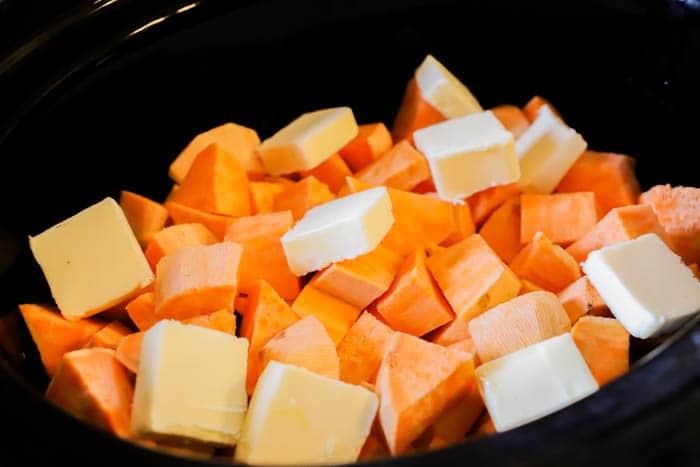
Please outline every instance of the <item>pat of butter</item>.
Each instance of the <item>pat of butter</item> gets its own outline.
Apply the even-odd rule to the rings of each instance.
[[[480,391],[496,430],[500,432],[514,428],[547,415],[565,407],[589,395],[598,389],[598,385],[591,373],[570,334],[566,333],[538,343],[484,364],[477,368],[476,373]]]
[[[650,338],[676,329],[700,309],[700,282],[694,277],[692,272],[672,250],[655,234],[645,234],[635,239],[605,247],[590,253],[582,268],[591,282],[613,314],[632,335],[638,338]]]
[[[522,190],[529,193],[549,194],[553,191],[567,172],[586,148],[587,144],[579,134],[554,115],[550,108],[546,105],[541,107],[535,120],[532,124],[519,138],[515,144],[515,151],[520,161],[521,177],[519,183]]]
[[[234,460],[251,464],[300,465],[345,463],[355,461],[369,433],[379,405],[376,395],[365,388],[318,375],[300,367],[271,361],[261,375],[252,398]]]
[[[129,298],[153,282],[154,277],[149,265],[120,206],[111,198],[106,198],[39,234],[29,238],[30,247],[46,278],[57,306],[66,319],[75,320],[89,316],[105,310]]]
[[[415,72],[415,80],[424,100],[441,113],[448,119],[460,117],[471,113],[484,111],[479,103],[466,86],[462,83],[443,65],[431,55],[427,55]]]
[[[351,109],[347,107],[336,107],[303,114],[271,137],[262,142],[258,149],[258,153],[268,174],[281,175],[299,171],[312,169],[320,164],[342,148],[358,134],[358,127]]]
[[[390,197],[385,187],[378,187],[333,200],[310,209],[296,225],[281,237],[282,245],[291,271],[298,276],[326,267],[332,263],[356,257],[374,250],[392,226],[394,221]]]
[[[445,121],[416,131],[413,136],[416,146],[426,157],[429,163],[434,183],[439,197],[451,201],[463,199],[471,194],[493,186],[516,182],[520,176],[520,170],[514,147],[514,139],[512,133],[506,130],[500,122],[491,112],[487,111]]]
[[[247,367],[248,341],[230,334],[194,325],[186,325],[174,320],[162,320],[145,332],[141,348],[140,361],[133,402],[131,426],[136,434],[163,438],[180,437],[220,445],[236,445],[247,407],[246,379]]]

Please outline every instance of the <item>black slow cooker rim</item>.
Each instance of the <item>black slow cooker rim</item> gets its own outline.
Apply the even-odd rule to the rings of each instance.
[[[162,35],[257,2],[253,1],[197,0],[104,0],[76,9],[0,62],[0,101],[5,103],[0,114],[0,147],[18,123],[43,99],[93,71],[108,61]],[[552,456],[552,445],[560,445],[562,450],[573,444],[593,444],[650,413],[657,412],[697,387],[700,380],[700,315],[688,323],[669,340],[637,363],[628,374],[606,386],[596,393],[566,409],[516,429],[437,451],[391,459],[363,462],[364,465],[431,465],[450,464],[469,458],[470,462],[519,464],[530,455]],[[74,419],[47,401],[36,389],[31,387],[13,370],[3,367],[0,371],[0,389],[10,397],[21,397],[70,423],[77,423]],[[177,458],[184,465],[231,465],[226,462]],[[137,444],[114,438],[126,449],[134,449],[143,454],[154,455],[152,451]],[[84,423],[84,430],[100,431]],[[61,64],[57,67],[56,56],[61,56]]]

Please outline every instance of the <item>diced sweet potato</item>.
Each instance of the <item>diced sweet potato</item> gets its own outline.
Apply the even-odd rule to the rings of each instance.
[[[365,311],[353,325],[338,345],[338,354],[340,361],[340,379],[351,384],[359,384],[363,382],[374,383],[379,366],[389,340],[393,333],[392,329],[369,313]]]
[[[89,348],[97,347],[100,348],[106,348],[114,350],[116,349],[121,339],[132,332],[126,325],[119,321],[112,321],[101,329],[92,335],[84,347]]]
[[[392,140],[391,135],[386,127],[383,123],[375,123],[369,124],[359,125],[358,135],[342,149],[338,152],[353,172],[357,172],[374,161],[390,149],[392,145]]]
[[[657,185],[641,195],[639,199],[640,203],[650,205],[654,210],[661,224],[668,233],[673,250],[688,264],[700,262],[700,188],[677,186],[673,188],[669,185]]]
[[[402,262],[402,256],[380,245],[372,251],[356,258],[335,263],[315,275],[310,283],[317,288],[359,308],[363,309],[388,290]]]
[[[509,265],[513,272],[521,279],[525,279],[532,282],[543,289],[558,293],[581,276],[581,270],[575,259],[565,250],[551,241],[541,232],[537,232],[530,243],[521,250],[513,259]]]
[[[596,202],[599,208],[599,215],[603,216],[614,208],[636,204],[640,193],[640,187],[635,175],[635,159],[625,155],[587,150],[579,157],[560,182],[556,189],[557,192],[595,192]]]
[[[145,256],[154,271],[158,263],[162,257],[173,253],[184,247],[194,245],[210,245],[218,241],[217,237],[208,229],[204,225],[196,223],[190,224],[179,224],[168,227],[154,234],[145,251]]]
[[[601,316],[609,313],[608,307],[585,275],[568,286],[558,294],[559,299],[564,307],[570,319],[571,323],[576,323],[579,318],[588,314],[596,316]]]
[[[243,317],[241,325],[240,336],[249,339],[249,352],[246,387],[249,394],[253,392],[259,376],[262,371],[262,360],[261,351],[266,343],[279,332],[287,328],[299,320],[298,315],[292,311],[288,304],[280,297],[270,285],[263,281],[259,281],[248,296],[247,310]]]
[[[345,184],[345,178],[352,175],[351,170],[339,154],[334,154],[316,167],[307,171],[302,171],[300,174],[302,178],[313,176],[319,181],[327,185],[333,193],[337,193]]]
[[[456,315],[465,322],[494,306],[516,296],[521,288],[520,282],[510,269],[501,260],[480,235],[475,234],[448,248],[435,252],[427,261],[428,268],[437,282]]]
[[[412,141],[413,132],[419,129],[445,120],[445,117],[436,109],[423,99],[419,88],[414,77],[408,83],[398,112],[393,124],[392,131],[392,137],[395,142],[405,139]]]
[[[251,212],[253,215],[270,213],[274,211],[274,205],[276,196],[283,191],[284,191],[285,187],[282,183],[278,183],[259,181],[261,182],[251,182],[250,185]]]
[[[377,312],[381,314],[393,329],[417,336],[421,336],[452,320],[455,316],[434,280],[428,271],[425,263],[426,259],[424,251],[420,249],[407,257],[397,275],[396,279],[387,292],[376,304]]]
[[[53,376],[64,354],[68,352],[82,348],[96,332],[107,324],[96,318],[91,318],[74,321],[65,320],[56,307],[46,305],[32,304],[21,304],[19,309],[40,355],[41,360],[48,375]]]
[[[220,145],[214,144],[209,146],[196,156],[191,166],[173,197],[173,202],[214,214],[230,216],[244,216],[250,214],[249,181],[245,170],[235,157],[228,153]]]
[[[120,205],[138,241],[142,248],[146,248],[153,234],[159,231],[164,227],[168,217],[168,211],[162,204],[145,197],[129,191],[122,191],[120,197]]]
[[[501,105],[490,109],[507,130],[513,133],[514,137],[517,138],[530,126],[530,122],[524,113],[519,107],[512,105]]]
[[[476,193],[469,196],[466,200],[470,207],[471,211],[471,216],[475,226],[480,227],[490,214],[500,206],[507,200],[520,195],[520,189],[516,182],[511,184],[495,186]]]
[[[113,349],[91,348],[72,351],[64,355],[46,392],[46,398],[81,420],[122,437],[131,436],[130,424],[131,406],[134,388],[128,373],[122,364],[115,358]]]
[[[355,174],[356,178],[373,185],[381,185],[407,191],[411,191],[420,183],[430,179],[430,169],[424,156],[407,141],[403,139],[387,152]]]
[[[320,290],[312,285],[305,286],[292,305],[292,309],[298,316],[302,318],[313,315],[323,324],[336,345],[341,341],[352,325],[356,320],[362,310],[335,297]]]
[[[499,305],[472,320],[469,324],[469,330],[472,336],[480,361],[485,363],[526,347],[567,332],[571,329],[571,323],[566,312],[556,296],[550,292],[533,292],[520,296]]]
[[[308,176],[295,184],[286,188],[275,197],[275,211],[291,210],[295,221],[301,219],[307,211],[313,207],[331,200],[335,198],[328,186],[312,176]]]
[[[475,377],[472,358],[467,354],[430,343],[409,334],[397,332],[391,338],[381,364],[377,378],[376,390],[380,397],[379,419],[391,453],[396,454],[403,453],[419,435],[439,418],[443,411],[461,401],[473,386]]]
[[[604,385],[627,372],[629,365],[629,333],[616,319],[603,317],[589,316],[582,316],[574,325],[571,331],[572,336],[583,357],[599,385]]]
[[[504,262],[509,262],[517,255],[521,248],[521,244],[520,225],[521,221],[520,208],[520,201],[517,196],[506,201],[491,214],[488,219],[482,226],[479,233],[483,238]]]
[[[671,244],[667,234],[661,225],[652,208],[646,205],[633,205],[613,209],[606,214],[588,233],[568,247],[567,251],[576,261],[581,262],[586,260],[590,252],[613,244],[631,240],[647,233],[655,233],[668,244]]]
[[[285,233],[292,227],[294,221],[291,211],[282,211],[266,214],[236,218],[230,225],[224,238],[227,241],[235,242],[243,246],[243,251],[239,268],[238,279],[238,289],[240,293],[247,294],[254,288],[259,280],[264,280],[270,285],[286,300],[293,300],[298,294],[300,290],[300,279],[290,271],[280,238]]]
[[[156,275],[155,298],[156,316],[160,319],[169,318],[182,320],[222,309],[233,310],[233,304],[237,291],[237,280],[238,268],[243,248],[238,244],[231,242],[224,242],[206,246],[188,246],[164,257],[158,264]]]
[[[339,379],[339,358],[334,344],[321,322],[314,316],[308,316],[278,333],[264,345],[261,351],[262,369],[266,367],[268,362],[273,360],[305,368],[320,375],[335,379]]]
[[[203,225],[208,229],[220,240],[222,240],[229,225],[232,221],[233,217],[208,213],[201,210],[192,208],[169,200],[165,205],[174,224],[189,224],[194,223]]]
[[[537,232],[542,232],[554,243],[565,245],[571,244],[585,235],[594,227],[598,220],[594,194],[590,192],[576,192],[545,195],[535,194],[521,194],[521,243],[529,243]]]
[[[126,306],[126,308],[128,315],[132,321],[140,331],[145,331],[155,324],[160,319],[155,316],[155,301],[153,292],[146,292],[131,300]]]

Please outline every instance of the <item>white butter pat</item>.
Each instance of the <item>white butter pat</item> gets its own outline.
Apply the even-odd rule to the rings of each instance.
[[[132,411],[131,428],[138,435],[168,438],[177,437],[225,446],[234,446],[238,439],[247,407],[246,379],[248,351],[248,341],[223,332],[194,325],[186,325],[174,320],[162,320],[145,332],[141,349],[139,369],[136,381]]]
[[[441,113],[448,119],[460,117],[471,113],[483,111],[482,107],[466,86],[461,82],[443,65],[431,55],[428,55],[415,72],[416,83],[424,100]]]
[[[520,169],[514,146],[514,139],[512,133],[506,130],[500,122],[489,110],[446,121],[418,130],[413,134],[415,145],[427,158],[437,192],[440,198],[452,201],[463,199],[471,194],[493,186],[516,182],[520,177]]]
[[[598,389],[598,385],[569,333],[565,333],[538,343],[484,364],[477,368],[476,373],[480,391],[490,416],[497,431],[502,432],[535,420],[561,409],[593,393]]]
[[[369,433],[378,408],[377,396],[365,388],[318,375],[300,367],[271,361],[258,380],[244,424],[241,437],[235,453],[235,461],[259,465],[299,465],[348,463],[356,460]]]
[[[354,258],[374,250],[390,229],[394,221],[389,193],[385,187],[377,187],[333,200],[310,209],[294,227],[282,236],[281,241],[290,269],[296,276],[301,276],[309,272],[321,269],[335,262]]]
[[[84,318],[105,310],[131,297],[153,282],[154,275],[122,210],[116,201],[111,198],[106,198],[39,234],[29,238],[30,247],[45,276],[56,304],[64,317],[70,320]]]
[[[675,330],[700,309],[700,283],[694,276],[692,272],[672,250],[655,234],[645,234],[635,239],[605,247],[590,253],[582,268],[617,320],[634,336],[642,339],[660,335]]]
[[[262,142],[258,148],[258,152],[267,173],[274,175],[281,175],[314,168],[323,162],[342,148],[358,134],[358,127],[352,111],[349,107],[336,107],[303,114],[271,137]]]
[[[586,148],[587,144],[579,134],[554,115],[550,108],[545,105],[540,108],[537,117],[530,127],[519,137],[515,144],[515,150],[520,162],[521,177],[519,183],[522,190],[528,193],[548,194],[552,192],[567,172]]]

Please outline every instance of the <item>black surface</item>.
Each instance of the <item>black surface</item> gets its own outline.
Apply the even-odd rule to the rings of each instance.
[[[337,105],[351,105],[360,123],[381,120],[391,124],[407,80],[426,53],[433,53],[468,84],[486,108],[501,103],[523,104],[535,93],[549,98],[594,149],[625,152],[638,158],[638,175],[644,188],[659,182],[700,186],[697,168],[697,109],[700,102],[700,33],[692,2],[433,1],[256,2],[204,1],[185,11],[187,1],[121,0],[83,5],[31,38],[31,27],[5,28],[4,35],[25,46],[0,62],[0,152],[3,180],[0,184],[0,312],[14,313],[16,303],[50,299],[45,283],[27,251],[24,238],[123,188],[160,199],[169,191],[166,166],[194,134],[226,120],[255,127],[263,138],[303,111]],[[695,427],[700,411],[700,329],[693,324],[677,335],[678,341],[618,381],[571,408],[517,430],[425,456],[407,457],[390,462],[397,465],[664,465],[700,465],[700,431]],[[79,465],[193,465],[184,460],[156,454],[95,431],[47,404],[39,394],[46,382],[30,342],[24,333],[21,345],[27,358],[7,358],[7,371],[0,368],[0,465],[48,465],[64,459]]]

